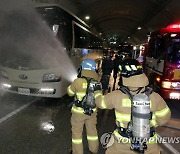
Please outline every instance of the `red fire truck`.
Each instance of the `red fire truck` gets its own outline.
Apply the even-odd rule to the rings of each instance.
[[[145,58],[144,62],[145,70],[150,80],[150,84],[152,85],[155,90],[159,91],[160,94],[163,98],[168,99],[180,99],[180,23],[175,23],[177,24],[171,24],[166,27],[152,33],[151,34],[148,43],[144,58]]]

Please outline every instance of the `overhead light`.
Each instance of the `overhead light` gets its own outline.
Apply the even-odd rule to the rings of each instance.
[[[88,20],[90,19],[90,16],[85,16],[85,19]]]
[[[133,50],[136,50],[138,48],[135,46],[134,45]]]
[[[144,48],[144,46],[140,45],[140,50],[143,50]]]
[[[99,35],[102,35],[102,33],[99,33]]]
[[[130,39],[130,37],[127,38]]]
[[[143,28],[139,27],[136,29],[140,30]]]

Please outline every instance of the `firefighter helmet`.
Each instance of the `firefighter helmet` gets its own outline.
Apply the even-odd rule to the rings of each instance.
[[[96,64],[94,60],[92,59],[85,59],[81,64],[82,70],[88,70],[95,71],[96,67]]]
[[[149,83],[148,79],[144,73],[143,74],[143,69],[141,64],[136,60],[135,59],[127,58],[129,59],[125,59],[119,66],[119,69],[121,73],[122,79],[122,83],[124,86],[133,87],[144,87],[148,85]]]
[[[143,72],[142,66],[137,60],[128,58],[129,59],[125,59],[119,66],[120,71],[122,76],[124,77],[128,77],[136,75],[142,74]]]

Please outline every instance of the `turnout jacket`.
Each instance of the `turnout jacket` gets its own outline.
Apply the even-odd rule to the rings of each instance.
[[[128,122],[131,120],[131,102],[128,96],[119,90],[116,90],[104,96],[99,96],[96,100],[96,106],[102,109],[114,109],[115,113],[116,120],[116,124],[124,128],[128,128],[127,127]],[[152,115],[152,120],[150,120],[150,125],[154,127],[161,126],[165,124],[170,118],[171,113],[169,108],[166,103],[161,96],[157,93],[153,92],[149,97],[150,97],[150,109],[153,114]],[[116,135],[120,135],[117,132],[117,130],[115,130],[114,134]],[[153,137],[157,137],[157,133],[156,135]]]
[[[80,102],[86,94],[87,84],[87,82],[85,78],[78,78],[76,79],[75,79],[73,83],[68,87],[67,92],[69,96],[75,96]],[[99,78],[97,73],[93,71],[87,70],[82,70],[82,76],[89,78],[92,78],[98,81]],[[81,107],[77,107],[74,105],[73,104],[72,111],[73,113],[77,113],[82,114],[84,113],[84,111]],[[99,95],[103,95],[102,94],[101,90],[98,90],[94,92],[95,98],[96,99]],[[97,108],[93,108],[94,112],[98,111],[97,110]]]

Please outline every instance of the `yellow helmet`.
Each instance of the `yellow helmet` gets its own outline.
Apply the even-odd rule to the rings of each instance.
[[[131,87],[144,87],[148,85],[149,83],[147,76],[144,74],[142,66],[137,60],[128,58],[129,59],[126,59],[119,65],[119,69],[121,73],[122,79],[122,83],[124,86]]]

